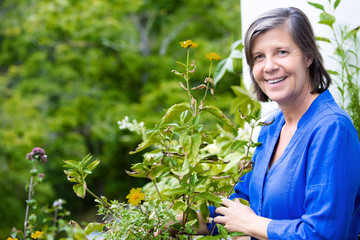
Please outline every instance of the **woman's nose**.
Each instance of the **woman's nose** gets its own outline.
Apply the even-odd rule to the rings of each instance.
[[[263,70],[265,72],[270,73],[278,69],[279,66],[276,63],[272,57],[269,57],[265,59],[265,64]]]

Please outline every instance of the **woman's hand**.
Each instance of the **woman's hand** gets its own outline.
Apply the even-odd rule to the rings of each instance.
[[[247,235],[255,237],[262,239],[267,239],[267,229],[268,223],[272,220],[257,216],[255,212],[249,207],[243,204],[237,199],[233,201],[229,199],[222,199],[222,203],[225,207],[220,207],[216,209],[216,213],[223,215],[215,217],[214,221],[224,225],[228,232],[241,232]]]

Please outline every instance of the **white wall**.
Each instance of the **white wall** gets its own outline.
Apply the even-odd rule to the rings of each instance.
[[[270,9],[281,7],[296,7],[302,10],[308,17],[313,26],[316,36],[326,37],[331,38],[331,33],[328,27],[318,23],[321,10],[315,8],[307,3],[307,0],[241,0],[242,27],[244,35],[248,27],[257,16]],[[339,5],[334,14],[336,18],[336,22],[335,29],[339,24],[343,25],[347,25],[352,28],[354,28],[360,25],[360,0],[342,0]],[[336,66],[333,61],[329,56],[333,55],[334,48],[333,50],[328,43],[320,43],[320,49],[324,59],[324,64],[327,69],[334,69]],[[251,82],[245,58],[243,59],[244,73],[244,79],[246,86],[250,86]],[[264,114],[274,110],[277,107],[275,103],[266,103],[264,106]],[[315,2],[324,5],[325,9],[329,12],[329,0],[310,0],[310,2]],[[336,99],[337,93],[334,84],[330,89]],[[331,1],[335,3],[335,0]]]

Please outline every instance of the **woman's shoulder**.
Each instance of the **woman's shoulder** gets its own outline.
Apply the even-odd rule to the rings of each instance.
[[[350,127],[350,128],[355,130],[352,120],[348,114],[335,103],[337,102],[325,102],[318,110],[313,116],[310,122],[315,126],[339,125],[344,126]]]
[[[336,102],[328,90],[321,94],[314,102],[307,112],[304,114],[303,119],[301,119],[298,127],[311,128],[325,128],[330,125],[333,126],[337,125],[346,127],[356,131],[354,126],[350,117]]]

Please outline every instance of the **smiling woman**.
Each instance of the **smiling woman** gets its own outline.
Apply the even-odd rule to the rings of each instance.
[[[288,30],[284,27],[270,30],[260,35],[254,40],[253,47],[253,61],[254,65],[252,70],[255,80],[263,92],[272,100],[285,106],[290,103],[292,108],[294,104],[307,108],[314,99],[316,98],[317,94],[311,94],[310,75],[308,69],[313,60],[311,56],[308,57],[303,54],[301,50],[293,40]]]
[[[229,232],[238,231],[259,239],[357,239],[360,231],[360,154],[360,145],[357,133],[348,115],[337,105],[328,89],[331,80],[322,63],[322,58],[317,48],[311,25],[302,11],[296,8],[280,8],[264,13],[251,24],[245,36],[245,52],[256,94],[260,101],[274,100],[280,107],[280,111],[274,114],[269,120],[275,120],[272,124],[262,127],[258,140],[262,145],[258,146],[253,156],[254,170],[243,177],[235,187],[235,193],[229,198],[236,200],[223,199],[223,207],[216,209],[215,223],[222,223]],[[236,198],[242,198],[249,201],[250,207],[244,205]]]

